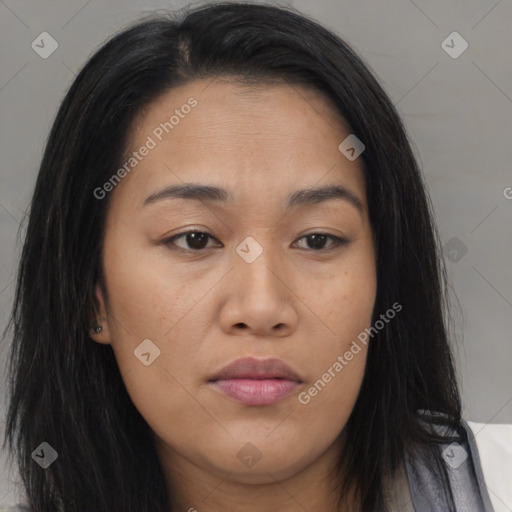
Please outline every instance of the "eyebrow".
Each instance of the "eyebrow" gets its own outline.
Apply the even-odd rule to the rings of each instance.
[[[144,201],[143,206],[163,200],[174,199],[187,199],[228,204],[233,202],[233,197],[227,190],[213,186],[194,183],[186,183],[178,185],[172,185],[150,195]],[[292,193],[288,198],[286,208],[289,210],[302,206],[321,203],[328,200],[335,199],[346,201],[354,206],[362,213],[365,209],[363,203],[356,195],[346,188],[340,185],[334,184],[321,187],[298,190]]]

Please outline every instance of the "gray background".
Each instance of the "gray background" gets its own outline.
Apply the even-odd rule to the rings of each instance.
[[[426,0],[314,0],[296,0],[288,3],[334,30],[354,48],[376,72],[401,115],[414,144],[429,187],[445,252],[450,280],[462,307],[454,309],[453,334],[457,341],[456,354],[467,420],[489,423],[512,423],[512,341],[512,173],[509,166],[512,161],[512,2],[508,0]],[[0,0],[0,115],[1,177],[0,200],[0,327],[4,329],[13,295],[13,284],[20,247],[17,235],[20,221],[29,202],[43,148],[56,110],[78,69],[108,36],[145,12],[157,9],[175,9],[191,3],[182,1],[60,0]],[[0,504],[18,501],[18,491],[11,482],[17,473],[6,468],[0,475]],[[31,43],[46,30],[60,45],[52,55],[43,60],[31,47]],[[442,42],[456,30],[470,45],[464,53],[454,59],[443,49]],[[0,378],[0,420],[3,428],[5,400],[4,379]],[[461,48],[459,41],[447,39],[454,52]],[[7,346],[3,345],[0,352],[3,372]],[[0,453],[0,467],[5,457]]]

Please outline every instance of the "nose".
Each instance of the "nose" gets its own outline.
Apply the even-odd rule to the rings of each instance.
[[[228,334],[242,334],[263,337],[281,337],[288,336],[296,329],[298,318],[297,303],[299,302],[294,292],[297,276],[293,274],[292,266],[283,261],[279,262],[277,258],[271,255],[269,250],[264,249],[260,256],[252,263],[248,263],[236,255],[234,259],[235,267],[230,273],[229,281],[223,290],[224,298],[220,316],[221,328]]]

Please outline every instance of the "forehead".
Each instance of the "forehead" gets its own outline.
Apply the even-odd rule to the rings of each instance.
[[[260,126],[252,124],[256,121],[267,127],[271,119],[276,127],[280,118],[285,126],[288,117],[293,117],[296,122],[300,120],[310,123],[321,124],[326,128],[346,130],[348,127],[332,100],[318,90],[311,87],[290,82],[283,79],[264,79],[258,83],[253,78],[250,82],[241,77],[221,76],[199,79],[171,89],[160,95],[141,111],[135,123],[135,134],[139,128],[148,128],[156,122],[162,122],[162,114],[171,114],[191,97],[198,101],[199,108],[193,110],[202,112],[200,117],[215,117],[236,120],[237,127],[247,128],[251,125],[255,130]],[[280,114],[269,117],[272,112],[276,113],[276,107],[280,107]],[[294,126],[287,125],[287,131],[293,132]],[[289,115],[283,116],[285,109]],[[302,127],[297,123],[297,129]]]
[[[230,79],[209,78],[195,81],[168,91],[152,102],[139,114],[132,127],[129,140],[129,154],[147,145],[153,146],[141,160],[126,179],[133,195],[149,194],[157,188],[180,182],[192,181],[222,187],[233,191],[234,197],[255,198],[262,194],[279,199],[285,191],[288,196],[294,189],[322,185],[322,181],[338,183],[352,189],[364,201],[364,181],[361,161],[348,161],[337,148],[350,132],[332,101],[317,91],[284,82],[264,83],[250,86]]]

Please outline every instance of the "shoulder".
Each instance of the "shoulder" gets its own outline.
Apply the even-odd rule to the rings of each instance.
[[[477,449],[483,478],[488,489],[495,512],[510,512],[512,505],[512,424],[489,424],[465,421],[470,442],[473,442]]]
[[[11,505],[6,505],[0,504],[0,512],[29,512],[29,508],[26,506],[21,504]]]

